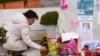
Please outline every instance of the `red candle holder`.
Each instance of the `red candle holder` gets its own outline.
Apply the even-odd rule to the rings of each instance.
[[[100,52],[96,52],[96,56],[100,56]]]
[[[77,51],[76,56],[81,56],[81,54],[82,53],[78,52]]]
[[[87,52],[85,52],[85,56],[91,56],[91,52],[89,51]]]
[[[89,49],[88,45],[85,45],[84,47],[84,51],[87,52],[89,51]]]
[[[91,52],[91,56],[96,56],[96,52]]]

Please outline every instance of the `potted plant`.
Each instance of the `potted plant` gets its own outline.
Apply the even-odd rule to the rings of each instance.
[[[40,22],[41,26],[42,24],[45,30],[46,30],[47,34],[51,35],[51,37],[55,37],[54,36],[56,32],[56,27],[59,15],[60,14],[56,11],[51,11],[47,12],[41,16]],[[52,34],[52,32],[53,32],[53,33]]]

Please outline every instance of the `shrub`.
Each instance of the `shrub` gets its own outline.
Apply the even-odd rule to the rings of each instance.
[[[4,3],[8,2],[19,1],[17,0],[0,0],[0,3]]]
[[[40,22],[40,24],[45,25],[57,25],[58,17],[59,15],[57,11],[51,11],[49,12],[48,12],[43,15],[42,16]]]
[[[8,1],[6,0],[0,0],[0,3],[4,3]]]

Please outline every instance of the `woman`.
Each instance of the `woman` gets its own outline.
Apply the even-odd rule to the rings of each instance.
[[[32,47],[40,50],[41,51],[46,51],[46,48],[43,46],[41,46],[37,44],[32,41],[31,41],[29,33],[30,27],[29,29],[29,25],[32,25],[37,18],[38,20],[38,18],[37,14],[33,11],[31,10],[29,10],[24,13],[17,13],[14,17],[13,15],[12,22],[12,26],[11,24],[6,35],[6,40],[7,40],[5,44],[2,46],[8,50],[8,53],[12,54],[12,56],[22,56],[22,54],[21,53],[26,50],[29,48],[27,47]]]

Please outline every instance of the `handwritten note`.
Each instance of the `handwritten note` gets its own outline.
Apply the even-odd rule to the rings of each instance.
[[[79,38],[79,34],[73,32],[69,32],[67,33],[63,33],[62,36],[62,42],[67,41],[72,39]]]

